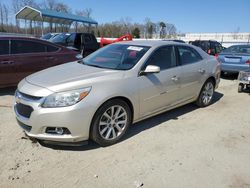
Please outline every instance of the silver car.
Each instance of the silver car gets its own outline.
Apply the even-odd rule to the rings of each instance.
[[[131,41],[112,44],[105,47],[93,53],[79,62],[73,62],[61,65],[41,71],[27,77],[20,82],[16,91],[14,108],[17,120],[20,125],[28,136],[42,140],[62,142],[78,142],[90,139],[90,138],[102,146],[107,146],[118,142],[131,124],[171,109],[193,102],[202,107],[208,106],[212,102],[214,94],[214,90],[218,87],[220,75],[220,65],[214,57],[208,55],[199,48],[187,44],[162,41]]]

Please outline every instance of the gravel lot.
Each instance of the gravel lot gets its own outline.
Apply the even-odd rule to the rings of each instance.
[[[34,140],[27,139],[16,123],[12,108],[13,95],[15,88],[1,89],[0,96],[0,187],[69,187],[118,188],[122,187],[127,188],[133,187],[162,188],[250,188],[250,97],[248,92],[237,94],[237,81],[231,78],[221,80],[220,86],[216,93],[215,102],[210,107],[200,109],[191,104],[165,113],[131,126],[123,141],[110,147],[102,148],[91,142],[87,146],[75,147],[67,147],[42,145]]]

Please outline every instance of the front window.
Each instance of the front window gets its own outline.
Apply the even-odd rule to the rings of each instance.
[[[88,66],[93,66],[103,68],[121,70],[126,70],[130,69],[135,65],[136,65],[138,61],[142,58],[144,54],[148,51],[149,47],[132,45],[124,44],[113,44],[105,47],[95,52],[83,59],[83,64],[90,65]]]
[[[175,51],[173,46],[166,46],[158,49],[152,54],[146,63],[143,68],[144,69],[149,65],[154,65],[160,67],[160,71],[165,70],[176,66],[176,62]]]

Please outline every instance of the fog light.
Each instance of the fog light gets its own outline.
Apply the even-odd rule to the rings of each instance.
[[[47,127],[45,131],[46,133],[51,134],[62,135],[67,134],[67,135],[72,133],[66,128],[64,127]]]
[[[55,131],[56,133],[60,135],[62,135],[64,132],[63,128],[57,127],[56,126]]]

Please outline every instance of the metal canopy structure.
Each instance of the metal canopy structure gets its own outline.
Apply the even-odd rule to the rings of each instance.
[[[79,22],[84,23],[97,25],[98,23],[94,20],[90,18],[75,15],[51,10],[35,8],[28,6],[24,6],[20,11],[16,13],[16,19],[20,19],[36,21],[42,22],[55,23],[59,24],[70,25],[74,22]]]

